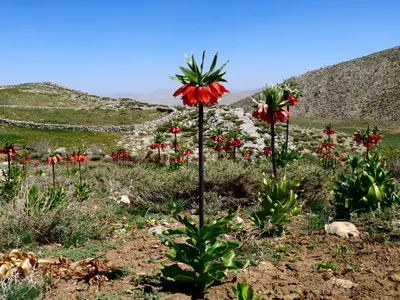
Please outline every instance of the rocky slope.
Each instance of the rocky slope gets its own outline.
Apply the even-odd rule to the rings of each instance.
[[[127,98],[118,98],[120,99],[92,95],[76,90],[49,82],[41,82],[37,83],[27,83],[15,85],[0,86],[0,106],[15,106],[36,107],[38,106],[44,108],[49,107],[53,108],[62,107],[84,108],[121,109],[153,109],[158,106],[151,105],[147,103],[143,103]]]
[[[290,111],[293,116],[326,118],[336,119],[347,118],[364,119],[378,121],[384,120],[389,121],[400,121],[400,47],[396,47],[356,59],[305,73],[297,77],[293,77],[288,80],[296,85],[305,95],[301,102]],[[250,98],[246,98],[233,104],[232,107],[241,107],[248,111],[252,110],[252,103]]]

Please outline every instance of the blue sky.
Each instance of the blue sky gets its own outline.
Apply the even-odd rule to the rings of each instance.
[[[193,52],[200,58],[202,50],[207,49],[208,64],[215,52],[219,52],[220,63],[231,60],[226,69],[227,88],[241,90],[261,87],[266,83],[276,83],[288,77],[400,45],[400,17],[400,0],[374,0],[263,0],[215,0],[191,1],[169,0],[59,1],[10,1],[2,0],[0,4],[0,85],[39,81],[49,81],[94,94],[120,92],[145,93],[161,88],[177,88],[180,84],[170,80],[168,76],[179,72],[178,65],[184,65],[184,54]]]

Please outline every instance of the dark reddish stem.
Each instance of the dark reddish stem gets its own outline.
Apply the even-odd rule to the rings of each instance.
[[[55,166],[53,162],[52,165],[52,169],[53,183],[53,188],[55,188]]]
[[[288,151],[288,146],[289,132],[289,128],[290,124],[289,123],[289,119],[287,119],[286,124],[286,142],[285,140],[286,144],[285,153],[286,155]],[[289,107],[291,106],[287,106],[287,110],[289,114]]]
[[[198,137],[199,143],[199,211],[200,227],[201,229],[204,225],[204,148],[203,150],[204,144],[203,132],[204,130],[204,112],[203,103],[200,102],[199,105],[198,127],[199,131],[199,139]]]
[[[175,153],[177,153],[177,134],[175,131],[175,146],[174,144],[175,148]]]
[[[275,154],[275,135],[274,118],[274,113],[275,112],[271,111],[271,141],[272,157],[273,169],[274,179],[277,180],[276,159]]]

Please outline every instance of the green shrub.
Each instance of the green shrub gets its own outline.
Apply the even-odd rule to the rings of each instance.
[[[261,300],[261,294],[254,296],[254,292],[252,287],[248,285],[246,281],[242,281],[244,282],[239,282],[237,283],[237,287],[233,286],[232,285],[232,290],[237,299],[238,300]]]
[[[23,169],[17,165],[13,165],[10,170],[10,174],[9,175],[7,170],[4,175],[6,180],[2,183],[0,185],[0,200],[2,200],[2,202],[9,202],[13,200],[17,195],[19,191],[21,182],[23,177]]]
[[[42,295],[44,291],[44,287],[42,283],[34,280],[30,277],[23,279],[19,279],[16,277],[11,277],[6,281],[0,281],[0,299],[9,300],[15,300],[19,299],[30,300],[34,300],[39,299]]]
[[[83,184],[77,183],[75,183],[74,186],[74,195],[80,203],[81,202],[85,202],[89,200],[91,193],[90,187],[88,183],[86,182],[81,183]]]
[[[259,192],[259,199],[261,203],[261,210],[258,211],[252,214],[251,219],[252,223],[260,228],[265,234],[272,235],[276,234],[281,235],[284,229],[285,224],[291,222],[295,216],[299,214],[303,205],[297,206],[296,205],[297,194],[292,190],[300,185],[300,181],[287,182],[284,177],[279,184],[272,179],[265,178],[263,182],[266,192]]]
[[[204,292],[216,281],[224,280],[227,276],[229,270],[237,270],[245,267],[248,263],[244,263],[234,260],[235,256],[235,250],[243,244],[239,241],[232,241],[222,238],[222,236],[237,230],[241,227],[242,223],[234,225],[230,224],[239,211],[237,211],[206,225],[199,230],[194,220],[189,217],[182,218],[175,212],[172,214],[175,219],[185,226],[177,230],[169,229],[163,233],[168,236],[177,234],[185,237],[185,242],[181,243],[166,239],[163,243],[170,248],[167,252],[167,256],[172,260],[186,265],[192,268],[192,270],[182,269],[177,263],[169,266],[161,265],[161,270],[163,275],[167,280],[191,283]]]
[[[385,163],[380,155],[376,154],[372,157],[366,158],[363,162],[362,167],[350,174],[341,174],[335,183],[334,192],[335,199],[333,204],[335,205],[338,218],[348,218],[353,214],[359,212],[365,212],[372,211],[385,207],[389,207],[395,204],[400,204],[400,199],[396,193],[396,185],[393,179],[389,177],[389,172],[385,168]]]
[[[42,195],[39,194],[39,192],[35,186],[31,186],[27,192],[27,198],[25,203],[26,211],[29,215],[36,215],[50,211],[55,209],[67,203],[66,192],[64,188],[60,186],[55,188],[51,187]]]
[[[276,152],[276,162],[278,166],[283,167],[284,167],[291,162],[297,160],[302,156],[301,152],[300,152],[296,150],[290,150],[286,151],[286,145],[284,144],[282,144],[282,146],[280,150]]]

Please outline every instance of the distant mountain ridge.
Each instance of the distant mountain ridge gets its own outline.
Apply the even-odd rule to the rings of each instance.
[[[305,73],[299,76],[287,79],[297,86],[305,95],[298,104],[290,110],[292,116],[328,118],[336,119],[347,118],[374,120],[400,121],[400,46],[382,51],[352,60]],[[252,111],[252,102],[249,96],[231,105],[234,107],[242,107],[248,111]]]
[[[183,104],[180,97],[175,98],[172,96],[175,91],[174,89],[159,89],[151,93],[146,94],[142,93],[107,93],[102,95],[115,98],[129,98],[137,100],[135,101],[146,102],[152,104],[161,104],[170,106],[179,105]],[[219,104],[225,105],[229,105],[253,94],[257,92],[261,91],[261,89],[252,89],[243,91],[233,90],[228,94],[224,94],[222,98],[219,100]]]

